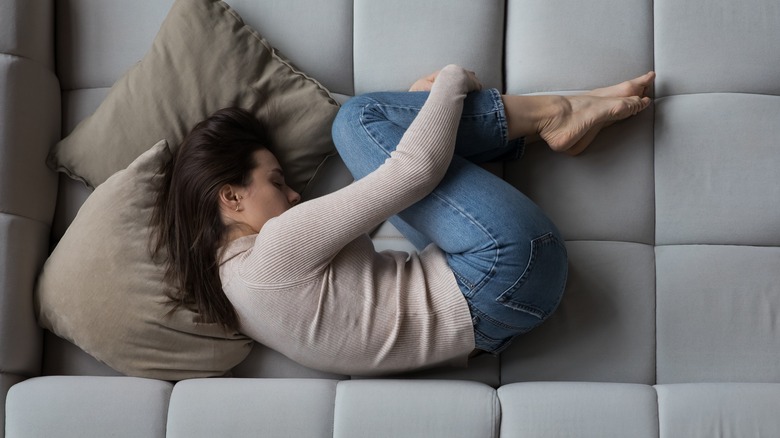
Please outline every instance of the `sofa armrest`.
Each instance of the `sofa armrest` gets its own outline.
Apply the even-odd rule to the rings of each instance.
[[[4,404],[8,388],[15,383],[40,372],[42,344],[42,332],[37,325],[33,307],[33,292],[37,275],[48,254],[51,223],[57,187],[56,174],[45,166],[45,160],[51,146],[59,139],[61,114],[59,82],[54,72],[53,1],[0,0],[0,126],[0,400]]]

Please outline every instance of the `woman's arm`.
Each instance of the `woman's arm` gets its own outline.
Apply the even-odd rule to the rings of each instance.
[[[383,221],[420,200],[434,189],[444,176],[452,158],[458,126],[466,94],[480,87],[474,75],[458,66],[450,65],[441,70],[435,78],[428,98],[415,119],[404,134],[398,146],[382,166],[367,176],[336,192],[299,205],[266,223],[258,236],[252,253],[248,262],[253,264],[252,273],[245,271],[255,281],[265,283],[299,282],[319,273],[342,248],[359,236],[368,232]]]

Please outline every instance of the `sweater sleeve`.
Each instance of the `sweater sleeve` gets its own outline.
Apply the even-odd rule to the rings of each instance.
[[[410,206],[430,193],[439,183],[444,176],[452,159],[457,131],[466,94],[478,87],[461,67],[450,65],[441,70],[424,105],[402,138],[396,149],[380,167],[365,177],[331,194],[300,204],[266,223],[256,239],[253,249],[246,260],[242,275],[246,280],[259,283],[290,284],[304,282],[319,274],[342,248],[358,237],[369,232],[383,221]]]

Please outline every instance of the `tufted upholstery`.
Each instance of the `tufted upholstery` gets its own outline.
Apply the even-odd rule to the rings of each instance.
[[[486,85],[512,94],[570,92],[605,86],[656,69],[655,104],[639,116],[609,128],[578,158],[556,155],[541,147],[529,147],[523,159],[492,168],[532,198],[551,216],[566,237],[571,266],[566,295],[557,313],[543,326],[519,340],[499,358],[479,357],[466,369],[440,369],[378,379],[331,375],[305,368],[260,345],[232,373],[237,378],[167,382],[121,377],[71,344],[37,328],[32,308],[32,290],[39,268],[89,193],[84,187],[45,168],[47,149],[96,109],[111,85],[146,52],[173,0],[0,0],[0,393],[6,404],[5,436],[270,436],[542,436],[731,437],[780,435],[780,201],[780,45],[780,6],[772,0],[597,0],[586,2],[571,0],[391,0],[227,0],[242,16],[289,59],[344,100],[362,92],[404,89],[418,77],[453,61],[476,71]],[[350,181],[337,158],[309,197],[335,189]],[[377,248],[409,248],[388,224],[374,234]]]

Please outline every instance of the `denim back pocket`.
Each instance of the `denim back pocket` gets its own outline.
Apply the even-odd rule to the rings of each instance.
[[[566,282],[568,269],[568,260],[565,245],[552,233],[548,233],[531,241],[531,251],[528,263],[522,275],[510,288],[499,296],[496,301],[504,306],[533,315],[543,320],[547,318],[557,307],[562,297]]]

